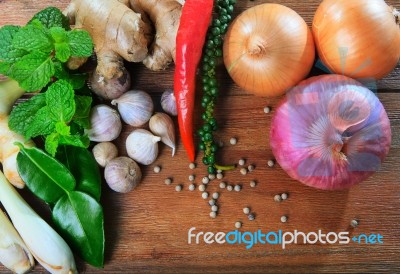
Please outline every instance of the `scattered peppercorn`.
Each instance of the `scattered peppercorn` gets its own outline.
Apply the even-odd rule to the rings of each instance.
[[[210,217],[214,219],[215,217],[216,219],[217,213],[215,211],[211,211],[210,213]]]
[[[225,182],[221,182],[219,185],[220,188],[222,189],[226,188],[226,183]]]
[[[230,144],[232,145],[236,145],[237,143],[237,139],[233,137],[230,139]]]
[[[355,219],[353,219],[350,224],[352,224],[350,225],[354,228],[358,226],[359,225],[359,221]]]
[[[282,199],[281,195],[278,194],[274,196],[274,201],[277,202],[281,202],[282,200]]]
[[[211,205],[211,210],[215,212],[219,211],[218,210],[218,206],[214,205],[212,207]]]
[[[208,184],[210,180],[209,179],[208,177],[203,177],[202,180],[203,185],[204,184]]]
[[[209,202],[208,202],[210,206],[212,206],[216,204],[216,201],[214,199],[210,199]]]
[[[159,166],[155,166],[153,169],[153,170],[155,173],[159,173],[161,171],[161,167]]]
[[[215,174],[212,174],[212,173],[208,175],[209,180],[214,180],[216,178]]]
[[[281,217],[281,221],[282,223],[286,223],[288,219],[288,217],[284,215],[284,216]]]
[[[275,163],[274,160],[268,160],[267,164],[269,167],[273,167]]]
[[[189,188],[190,191],[194,191],[195,189],[195,185],[194,184],[190,184],[188,188]]]
[[[189,181],[194,181],[195,180],[195,176],[193,175],[189,175],[188,179],[189,177]]]
[[[249,165],[248,167],[248,171],[251,172],[255,169],[255,166],[253,165]]]
[[[238,222],[235,222],[235,226],[237,229],[241,228],[242,224],[240,221],[236,221]]]
[[[216,179],[223,179],[223,177],[224,177],[222,173],[218,173],[216,177],[218,178]]]
[[[228,191],[232,191],[233,190],[233,186],[231,185],[227,185],[226,188]]]
[[[205,191],[206,187],[206,185],[202,184],[201,185],[200,184],[198,188],[200,192],[201,190],[202,192]]]
[[[165,184],[167,185],[171,185],[172,181],[172,179],[170,178],[166,178],[164,181]]]
[[[247,173],[247,169],[246,168],[242,168],[241,167],[240,172],[242,175],[246,175]]]
[[[256,185],[257,184],[256,181],[252,180],[251,182],[250,180],[250,187],[254,188]]]
[[[271,109],[269,106],[265,106],[267,107],[264,107],[264,113],[270,113]]]
[[[251,221],[255,220],[255,216],[252,212],[251,214],[247,215],[248,219]]]
[[[250,208],[249,207],[245,207],[244,209],[243,207],[243,213],[247,215],[250,213]]]
[[[176,185],[175,188],[176,191],[179,192],[182,190],[182,185]]]
[[[194,163],[190,163],[189,166],[190,169],[195,169],[196,168],[196,164]]]
[[[281,199],[284,200],[286,200],[288,198],[288,194],[286,193],[282,193],[281,195]]]
[[[208,199],[209,196],[208,192],[202,192],[202,198],[204,199]]]
[[[238,162],[239,165],[242,166],[245,164],[245,160],[244,159],[240,159]]]
[[[234,190],[238,192],[241,191],[241,186],[239,185],[235,185],[234,188]]]
[[[212,195],[213,199],[218,199],[219,197],[219,193],[218,192],[214,192]]]

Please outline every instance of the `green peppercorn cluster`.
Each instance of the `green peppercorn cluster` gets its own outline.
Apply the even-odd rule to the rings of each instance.
[[[203,163],[208,166],[208,173],[215,174],[216,171],[215,154],[218,148],[213,136],[213,132],[217,130],[217,122],[213,115],[217,97],[219,93],[219,89],[216,74],[217,61],[222,55],[223,36],[226,32],[230,23],[236,0],[217,0],[214,9],[216,15],[213,19],[212,23],[208,30],[205,46],[203,50],[202,67],[202,72],[203,94],[201,104],[204,109],[202,114],[203,126],[197,131],[201,139],[199,146],[200,150],[204,151]]]

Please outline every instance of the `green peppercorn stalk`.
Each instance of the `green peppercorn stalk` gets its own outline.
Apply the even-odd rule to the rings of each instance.
[[[214,111],[219,91],[218,82],[216,76],[217,59],[222,57],[222,52],[223,36],[226,32],[230,23],[236,0],[217,0],[214,9],[216,15],[208,29],[207,38],[203,51],[202,66],[202,81],[203,95],[201,104],[204,109],[202,116],[203,123],[202,127],[197,131],[201,139],[199,146],[200,150],[204,151],[204,155],[202,160],[205,165],[208,165],[208,174],[215,174],[216,170],[230,170],[235,168],[235,165],[224,166],[218,165],[215,157],[218,147],[214,139],[213,132],[217,131],[217,122],[214,116]]]

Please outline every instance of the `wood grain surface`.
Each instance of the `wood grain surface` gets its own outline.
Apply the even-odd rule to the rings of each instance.
[[[391,120],[393,139],[391,150],[380,171],[361,184],[350,189],[341,191],[322,191],[313,189],[293,180],[277,165],[272,168],[267,167],[267,161],[273,158],[269,144],[268,134],[273,111],[280,99],[266,99],[248,95],[232,82],[220,63],[221,96],[217,108],[217,119],[221,126],[217,137],[226,144],[220,153],[220,161],[224,163],[236,163],[241,158],[246,158],[246,165],[254,164],[256,169],[243,177],[238,169],[226,173],[223,181],[242,185],[242,192],[229,192],[218,188],[218,180],[212,181],[208,187],[207,192],[220,192],[218,217],[214,220],[209,217],[210,208],[198,190],[192,192],[188,190],[188,176],[194,173],[197,186],[207,171],[200,161],[202,153],[198,153],[196,170],[189,170],[187,157],[179,140],[176,155],[171,158],[171,150],[160,144],[160,156],[152,166],[142,167],[144,177],[142,183],[133,191],[127,194],[113,193],[104,183],[102,199],[105,215],[106,250],[104,269],[98,269],[84,263],[77,257],[78,270],[83,273],[205,272],[270,273],[282,273],[383,272],[400,273],[400,203],[400,105],[400,65],[385,79],[377,82],[378,94]],[[188,244],[188,229],[195,227],[196,231],[227,232],[234,230],[235,221],[243,221],[242,231],[312,231],[335,232],[348,231],[351,237],[355,235],[377,233],[383,235],[384,244],[357,244],[352,242],[346,245],[335,244],[329,245],[317,244],[313,245],[293,244],[284,249],[278,245],[257,245],[247,250],[244,245],[214,244]],[[26,23],[33,14],[43,8],[50,5],[63,9],[69,1],[1,0],[0,5],[0,25]],[[173,66],[162,72],[151,72],[139,64],[129,64],[133,79],[132,88],[146,90],[152,94],[155,104],[159,107],[160,93],[173,86]],[[295,10],[311,25],[313,15],[320,1],[316,0],[287,0],[274,2],[283,4]],[[40,215],[49,220],[49,210],[26,190],[23,194]],[[238,0],[235,15],[251,6],[269,1],[250,1]],[[124,141],[132,128],[125,125],[123,133],[117,140],[121,155],[125,154]],[[249,221],[241,210],[248,205],[256,215],[255,221]],[[288,193],[289,199],[280,203],[274,202],[273,196],[284,192]],[[173,183],[170,187],[163,183],[166,177],[173,177]],[[352,228],[349,222],[356,218],[360,223],[357,228]],[[47,272],[38,264],[32,272],[39,273]],[[272,106],[272,113],[266,114],[262,111],[265,106]],[[237,145],[230,145],[229,140],[232,136],[238,139]],[[183,192],[175,192],[176,184],[183,184]],[[155,165],[163,167],[159,174],[152,172]],[[288,216],[288,223],[281,223],[279,218],[284,215]],[[248,186],[251,180],[258,181],[255,189]],[[400,6],[399,0],[391,0],[387,3]],[[0,265],[0,274],[9,272]],[[197,118],[201,109],[198,105],[196,112]]]

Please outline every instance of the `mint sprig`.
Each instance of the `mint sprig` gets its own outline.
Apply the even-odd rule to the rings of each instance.
[[[72,79],[69,75],[64,78],[59,78],[55,67],[65,63],[72,57],[89,57],[93,51],[93,42],[87,31],[79,29],[70,30],[67,18],[56,8],[50,7],[36,14],[28,24],[22,27],[14,26],[5,26],[0,29],[0,73],[14,79],[19,82],[20,86],[28,92],[43,89],[55,77],[59,79]]]

